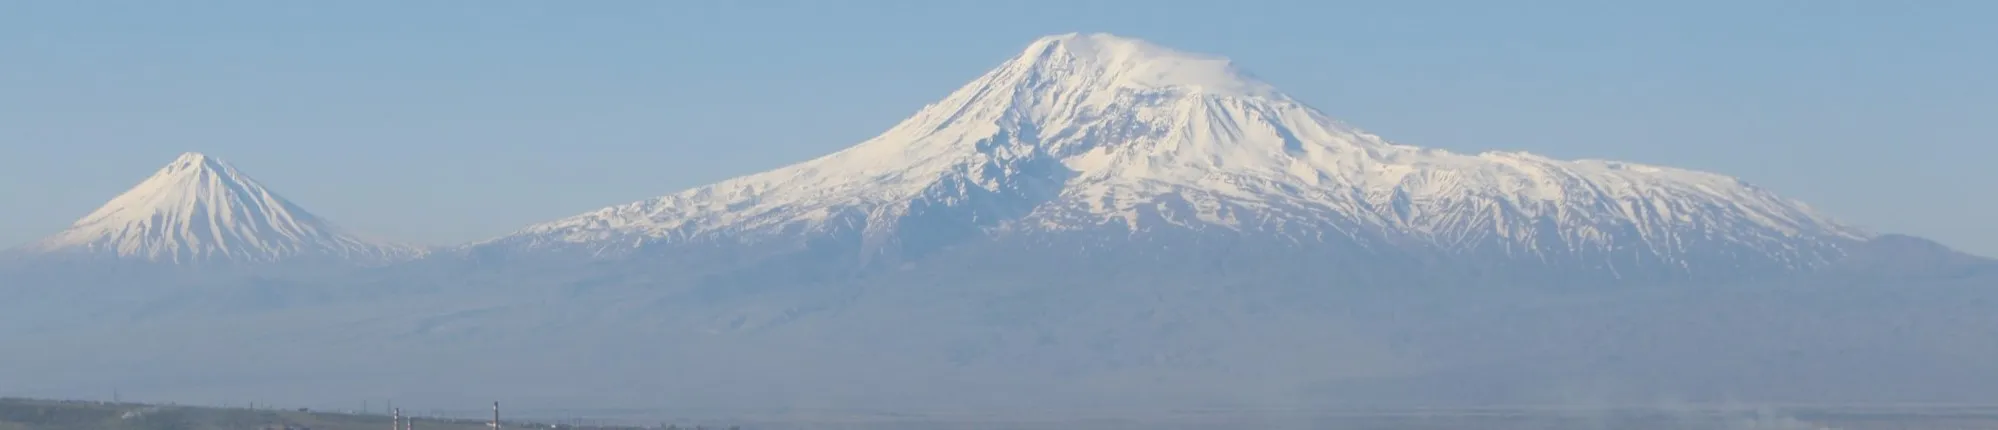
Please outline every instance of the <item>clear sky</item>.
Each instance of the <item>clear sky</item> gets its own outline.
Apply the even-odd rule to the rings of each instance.
[[[310,210],[356,230],[419,243],[448,244],[496,236],[527,225],[808,159],[868,138],[1016,53],[1037,36],[1075,31],[1116,33],[1186,50],[1220,54],[1320,110],[1402,143],[1464,151],[1520,149],[1562,158],[1609,158],[1729,173],[1792,196],[1870,230],[1916,234],[1991,257],[1998,248],[1998,1],[1612,1],[909,1],[883,2],[757,1],[0,1],[0,217],[0,248],[55,232],[187,150],[220,156]]]

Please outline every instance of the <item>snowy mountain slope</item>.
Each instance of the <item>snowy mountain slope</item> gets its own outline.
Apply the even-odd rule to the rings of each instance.
[[[254,264],[317,260],[362,264],[378,264],[420,257],[423,249],[365,238],[346,231],[284,199],[220,159],[189,152],[61,232],[22,248],[23,253],[41,256],[98,259],[178,265]]]
[[[1137,40],[1102,34],[1066,34],[1036,40],[1022,53],[878,136],[837,153],[787,167],[538,225],[472,247],[475,251],[519,253],[572,252],[598,257],[630,255],[663,247],[760,245],[790,250],[833,243],[863,261],[875,258],[911,259],[975,239],[1081,234],[1110,238],[1147,236],[1169,230],[1261,238],[1307,246],[1356,246],[1376,252],[1559,266],[1623,277],[1625,271],[1680,276],[1804,270],[1831,264],[1842,255],[1841,247],[1870,236],[1801,204],[1733,178],[1717,174],[1610,161],[1563,161],[1514,151],[1463,154],[1396,144],[1334,120],[1240,71],[1224,58],[1181,52]]]

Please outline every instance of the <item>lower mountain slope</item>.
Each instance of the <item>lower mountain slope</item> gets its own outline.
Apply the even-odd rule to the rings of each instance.
[[[0,374],[17,393],[86,396],[102,385],[188,401],[226,401],[251,396],[292,403],[345,405],[358,393],[448,403],[487,401],[569,407],[673,409],[715,414],[795,411],[1067,414],[1175,410],[1252,411],[1337,408],[1603,405],[1960,403],[1995,394],[1998,322],[1986,308],[1998,300],[1998,271],[1926,280],[1694,285],[1565,290],[1522,288],[1358,288],[1329,277],[1316,282],[1247,276],[1222,284],[1176,272],[1094,271],[1070,277],[986,276],[1008,268],[970,275],[915,270],[879,273],[844,283],[629,284],[473,286],[440,290],[349,283],[222,287],[142,303],[90,298],[92,306],[62,304],[63,315],[0,311],[0,342],[46,346],[16,351]],[[325,297],[324,293],[373,289],[372,295]]]

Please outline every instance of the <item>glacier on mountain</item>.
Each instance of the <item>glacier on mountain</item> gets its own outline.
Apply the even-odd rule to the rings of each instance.
[[[363,265],[377,265],[421,257],[425,249],[356,235],[312,214],[275,193],[222,160],[199,153],[186,153],[127,191],[119,195],[59,233],[24,247],[20,253],[43,257],[97,259],[182,266],[261,264],[311,261]]]
[[[1065,34],[1038,39],[1018,55],[874,138],[832,154],[790,166],[534,226],[470,247],[482,252],[575,252],[594,257],[629,255],[661,247],[754,245],[796,250],[834,241],[859,259],[912,260],[966,240],[1094,232],[1134,238],[1166,231],[1258,238],[1298,246],[1351,246],[1374,252],[1513,264],[1558,266],[1620,279],[1638,271],[1670,278],[1792,272],[1830,266],[1869,234],[1759,187],[1724,175],[1614,161],[1565,161],[1519,152],[1461,154],[1398,144],[1339,122],[1239,70],[1226,58],[1184,52],[1108,34]]]

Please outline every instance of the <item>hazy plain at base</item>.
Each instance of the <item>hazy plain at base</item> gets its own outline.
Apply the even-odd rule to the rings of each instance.
[[[1399,290],[1245,284],[1092,283],[1080,275],[1078,283],[935,282],[793,285],[730,294],[617,285],[572,292],[490,285],[410,292],[394,286],[345,297],[316,296],[308,286],[292,284],[183,290],[159,298],[8,306],[0,340],[15,346],[1,372],[11,394],[99,399],[115,388],[130,398],[235,404],[246,401],[338,408],[366,399],[391,399],[415,407],[454,408],[496,400],[528,408],[637,409],[676,415],[899,413],[1023,417],[1137,416],[1182,408],[1239,411],[1559,405],[1595,406],[1965,403],[1998,393],[1998,315],[1988,311],[1998,296],[1992,276],[1873,285],[1753,285],[1632,287],[1586,292],[1464,286]],[[68,328],[15,323],[68,319]]]

